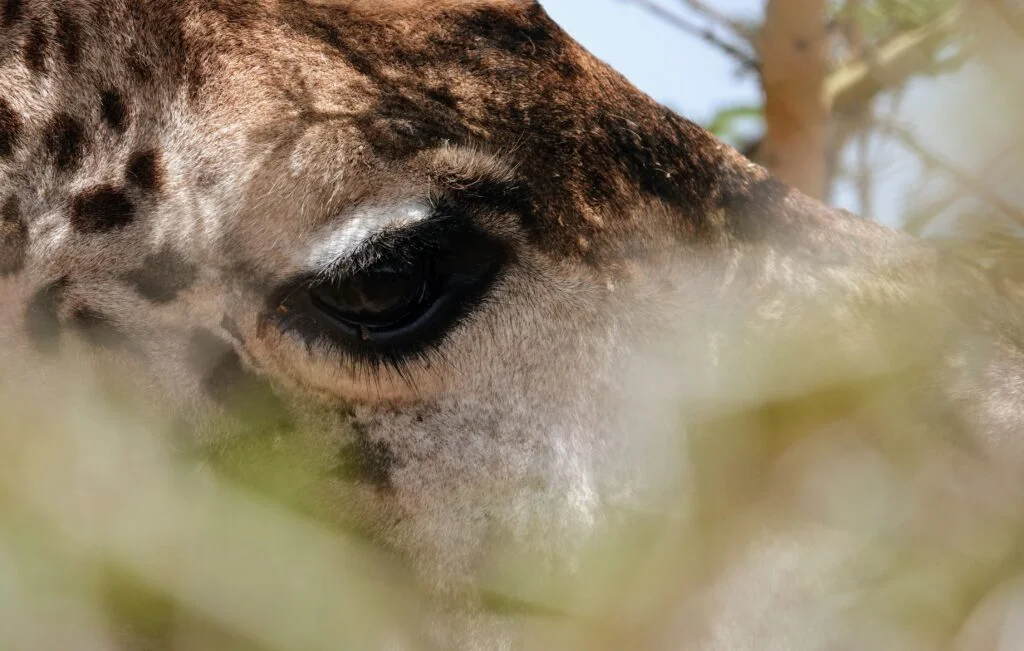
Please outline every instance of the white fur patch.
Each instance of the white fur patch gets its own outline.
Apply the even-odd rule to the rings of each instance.
[[[312,270],[322,270],[335,265],[351,255],[371,236],[387,228],[401,228],[424,220],[430,215],[430,207],[420,201],[410,202],[400,204],[367,206],[352,212],[339,226],[333,224],[319,233],[305,261],[305,267]]]

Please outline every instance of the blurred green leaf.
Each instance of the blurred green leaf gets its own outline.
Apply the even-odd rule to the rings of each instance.
[[[734,144],[738,141],[750,136],[752,131],[762,131],[764,127],[763,107],[759,105],[736,105],[721,109],[705,127],[720,138]]]

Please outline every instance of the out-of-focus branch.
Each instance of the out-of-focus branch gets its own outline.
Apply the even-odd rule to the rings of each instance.
[[[900,142],[917,155],[928,165],[942,171],[954,179],[978,198],[989,204],[1020,225],[1024,225],[1024,209],[1014,205],[1004,199],[990,188],[982,181],[973,175],[965,172],[949,162],[919,142],[911,131],[899,124],[892,121],[878,122],[879,128]]]
[[[931,201],[906,215],[901,229],[916,237],[923,236],[927,227],[933,222],[936,217],[944,213],[965,197],[964,189],[959,186],[955,187],[939,198]]]
[[[855,58],[860,58],[864,56],[866,51],[864,35],[859,21],[858,16],[862,10],[862,4],[861,0],[847,0],[842,13],[845,17],[840,26],[842,32],[850,51]]]
[[[736,46],[720,38],[711,29],[696,25],[652,0],[620,0],[643,9],[668,24],[690,35],[701,39],[722,51],[739,62],[743,67],[753,71],[758,71],[760,67],[756,57]]]
[[[903,228],[911,234],[919,236],[934,218],[942,214],[958,202],[971,195],[970,191],[965,189],[963,185],[959,185],[952,188],[941,197],[930,202],[914,211],[907,217]],[[1013,142],[994,155],[981,170],[975,173],[974,178],[986,178],[999,167],[1007,164],[1007,159],[1020,150],[1024,149],[1024,143]]]
[[[707,4],[704,0],[677,0],[683,5],[712,23],[731,32],[734,36],[747,42],[751,47],[755,47],[755,33],[750,27]]]
[[[867,55],[849,63],[832,72],[825,83],[826,100],[834,113],[857,113],[881,92],[899,87],[911,77],[934,68],[934,50],[947,38],[954,33],[962,14],[960,8],[954,8],[945,13],[930,24],[897,37]]]
[[[963,11],[955,7],[927,25],[898,37],[878,48],[863,52],[859,58],[845,64],[829,74],[824,84],[827,104],[831,106],[833,118],[851,116],[859,120],[868,105],[881,93],[898,89],[907,81],[918,74],[934,72],[934,50],[955,32]],[[765,158],[764,140],[753,142],[743,148],[743,154],[758,162],[771,166]]]

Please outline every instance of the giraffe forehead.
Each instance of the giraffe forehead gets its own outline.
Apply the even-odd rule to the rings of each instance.
[[[175,180],[174,193],[214,186],[217,172],[236,192],[246,181],[242,168],[259,165],[263,153],[268,162],[291,146],[292,176],[314,176],[324,170],[326,192],[337,192],[337,186],[384,183],[378,178],[365,179],[366,162],[397,158],[467,136],[464,122],[441,84],[435,88],[408,87],[416,101],[396,97],[405,94],[408,78],[396,81],[397,87],[369,70],[366,57],[379,57],[381,52],[349,53],[333,31],[347,14],[280,18],[298,33],[342,54],[375,89],[363,95],[377,100],[331,112],[323,89],[303,95],[305,73],[298,84],[256,78],[248,85],[285,94],[292,110],[282,121],[271,119],[253,105],[234,100],[227,114],[207,113],[196,107],[171,112],[168,123],[167,89],[151,88],[154,74],[182,82],[190,92],[204,92],[214,98],[223,80],[198,63],[190,75],[178,79],[153,54],[134,42],[167,40],[166,34],[147,33],[146,9],[141,18],[118,4],[103,14],[93,2],[68,7],[10,1],[0,28],[23,48],[0,52],[0,67],[15,72],[0,93],[0,174],[22,176],[21,189],[5,181],[8,249],[23,241],[24,226],[38,216],[59,214],[64,226],[42,230],[84,236],[122,233],[167,199],[166,187]],[[191,34],[197,52],[222,63],[241,56],[212,34]],[[101,46],[94,29],[102,20],[131,28],[125,30],[129,46],[98,54]],[[308,195],[309,186],[284,174],[257,190]],[[243,144],[233,149],[222,147],[217,125],[233,117],[243,124],[236,139]],[[282,37],[279,31],[269,57],[280,63],[281,52],[293,47],[295,36]],[[30,88],[48,82],[59,91],[45,101]],[[208,147],[222,160],[209,161],[195,170],[181,169],[200,160]],[[33,184],[48,186],[38,200],[18,203],[19,194],[34,194]],[[206,134],[205,143],[180,135],[191,126]],[[362,173],[341,174],[343,166],[363,164]],[[75,102],[60,101],[61,93],[74,93]],[[364,147],[375,148],[372,158],[360,152]],[[373,221],[360,217],[347,228]],[[164,149],[164,140],[173,139],[172,152]],[[221,212],[223,206],[211,206],[207,212]],[[367,29],[361,18],[355,31]]]
[[[94,1],[61,8],[34,4],[2,27],[23,47],[0,59],[1,66],[18,70],[21,96],[40,78],[62,85],[77,99],[55,101],[33,113],[11,92],[0,93],[0,157],[45,171],[54,199],[43,206],[22,203],[21,219],[58,214],[76,238],[123,234],[143,226],[214,241],[245,218],[262,215],[261,225],[242,224],[250,241],[294,226],[292,222],[332,214],[332,206],[350,207],[419,165],[419,155],[453,144],[502,152],[516,169],[517,209],[532,220],[528,227],[535,243],[585,258],[602,240],[603,212],[626,212],[640,194],[702,213],[692,177],[716,168],[717,149],[705,146],[686,159],[675,154],[691,134],[689,125],[640,98],[619,119],[606,103],[629,96],[630,88],[599,70],[532,2],[458,3],[432,2],[405,13],[371,10],[363,3],[201,3],[186,6],[157,0],[135,10],[120,2],[103,12]],[[104,52],[96,27],[125,27],[124,41]],[[151,217],[172,198],[192,212],[179,221]],[[351,244],[354,233],[326,238],[318,253]],[[36,48],[35,30],[46,43]],[[637,150],[638,132],[647,140]]]

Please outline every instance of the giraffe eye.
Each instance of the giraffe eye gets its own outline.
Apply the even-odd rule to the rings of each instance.
[[[312,305],[327,317],[351,328],[358,329],[363,338],[397,329],[414,321],[429,309],[442,279],[435,278],[430,260],[382,261],[359,273],[310,288],[309,292]]]
[[[368,242],[363,252],[337,270],[298,277],[271,295],[273,318],[279,328],[300,337],[308,344],[327,340],[355,358],[396,361],[403,356],[420,354],[438,345],[454,327],[470,314],[488,292],[510,258],[507,246],[458,217],[436,218],[419,228],[383,235]]]

